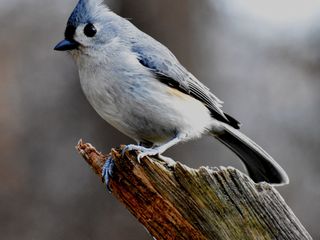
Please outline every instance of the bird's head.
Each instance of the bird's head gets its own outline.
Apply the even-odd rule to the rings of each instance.
[[[87,53],[91,50],[97,50],[112,40],[116,36],[116,32],[112,23],[112,18],[113,14],[111,12],[103,2],[102,0],[79,0],[79,1],[68,20],[65,32],[65,39],[58,43],[54,49],[58,51],[69,51],[74,54],[80,53]]]

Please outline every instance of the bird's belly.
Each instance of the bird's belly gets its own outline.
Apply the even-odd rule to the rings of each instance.
[[[137,141],[146,141],[158,144],[166,142],[173,138],[179,133],[183,133],[190,138],[198,137],[209,128],[212,121],[209,111],[201,102],[189,96],[161,83],[153,79],[145,82],[137,82],[128,85],[124,88],[119,86],[116,87],[111,84],[103,89],[94,87],[93,89],[84,91],[90,103],[103,119],[122,132]]]

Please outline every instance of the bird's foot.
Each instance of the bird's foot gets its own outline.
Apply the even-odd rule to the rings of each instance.
[[[124,156],[125,152],[135,150],[135,151],[139,151],[137,158],[138,162],[140,163],[142,158],[146,157],[147,156],[154,156],[162,153],[162,149],[160,148],[148,148],[141,146],[130,144],[131,145],[127,145],[122,151],[122,156]]]
[[[148,150],[148,148],[141,146],[132,144],[128,144],[130,145],[126,145],[123,149],[122,152],[122,156],[126,155],[125,154],[125,152],[130,151],[136,151],[143,152]]]
[[[146,148],[145,150],[140,152],[137,157],[137,158],[140,164],[141,159],[147,156],[156,156],[160,154],[160,152],[158,148]]]
[[[102,172],[102,180],[107,186],[109,192],[113,192],[112,191],[109,186],[110,177],[111,179],[113,176],[114,161],[113,160],[111,156],[106,160],[106,161],[103,167]]]
[[[160,154],[158,154],[157,157],[158,159],[163,161],[169,168],[173,168],[176,164],[176,160],[175,162],[172,158],[166,157]]]

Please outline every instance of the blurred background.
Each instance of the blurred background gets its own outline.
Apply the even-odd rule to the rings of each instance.
[[[0,238],[8,240],[21,239],[39,240],[68,239],[88,240],[93,239],[151,239],[142,226],[109,194],[104,186],[77,153],[74,147],[80,138],[92,143],[102,152],[109,152],[111,147],[133,142],[104,122],[89,105],[81,91],[76,67],[69,55],[52,51],[55,44],[62,39],[66,21],[77,1],[73,0],[0,0],[0,122]],[[290,185],[278,189],[303,224],[315,239],[320,239],[319,227],[320,205],[320,163],[319,158],[320,136],[320,27],[320,1],[316,0],[174,0],[116,0],[107,2],[111,9],[130,20],[140,28],[169,47],[183,64],[220,98],[225,101],[224,110],[243,122],[242,130],[268,151],[288,173],[291,181]],[[168,155],[194,168],[203,165],[216,166],[233,166],[242,169],[240,162],[229,150],[213,139],[204,137],[200,140],[176,146],[168,151]]]

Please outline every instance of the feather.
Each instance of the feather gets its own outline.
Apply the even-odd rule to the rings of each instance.
[[[165,84],[193,97],[201,102],[210,110],[212,117],[220,121],[228,124],[237,129],[239,129],[240,123],[236,120],[222,111],[222,103],[210,90],[183,67],[170,51],[164,46],[148,36],[145,35],[141,37],[140,41],[132,41],[132,50],[136,55],[140,63],[151,71],[159,81]]]
[[[104,4],[102,0],[79,0],[79,1],[69,18],[67,25],[76,27],[82,24],[93,22],[103,14],[107,11],[109,11],[109,8]]]

